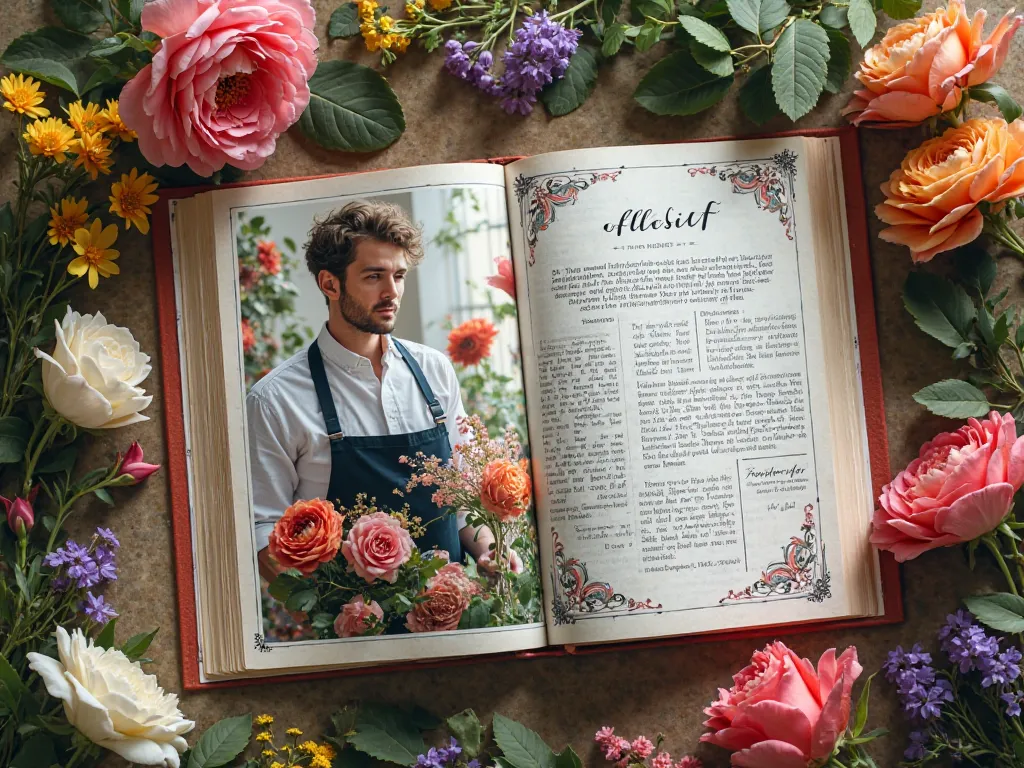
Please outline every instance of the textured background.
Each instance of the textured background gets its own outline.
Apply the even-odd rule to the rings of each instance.
[[[328,724],[328,713],[357,696],[418,703],[442,714],[473,706],[482,716],[497,711],[526,722],[554,746],[571,742],[589,766],[604,764],[590,742],[595,729],[608,723],[625,735],[666,733],[666,748],[677,754],[694,749],[709,768],[728,765],[724,752],[697,745],[705,705],[764,640],[751,640],[570,658],[495,663],[323,681],[256,686],[182,696],[181,708],[203,728],[222,716],[264,710],[313,734]],[[387,73],[405,109],[408,131],[392,148],[368,157],[321,150],[293,132],[281,137],[276,154],[248,178],[270,178],[400,166],[603,145],[627,145],[754,132],[732,97],[705,114],[687,118],[657,118],[636,105],[630,95],[642,75],[659,54],[623,55],[601,70],[597,90],[582,108],[567,117],[551,120],[541,110],[528,119],[512,118],[440,70],[440,57],[411,52]],[[167,476],[160,472],[139,488],[114,491],[120,504],[113,511],[98,502],[80,509],[78,524],[89,529],[98,524],[111,526],[121,538],[121,580],[107,593],[121,613],[118,637],[160,626],[153,649],[154,669],[165,689],[180,690],[180,666]],[[879,224],[872,215],[869,222],[891,463],[895,472],[913,458],[922,442],[950,424],[927,414],[910,399],[913,391],[955,372],[946,349],[919,333],[902,307],[899,290],[911,265],[907,251],[877,240]],[[920,640],[930,644],[943,615],[956,608],[960,597],[984,588],[997,574],[987,565],[971,574],[959,550],[928,554],[902,570],[907,619],[902,625],[852,632],[811,634],[786,638],[801,654],[815,659],[827,647],[856,645],[868,673],[876,670],[891,647]],[[147,423],[97,439],[85,461],[99,462],[137,437],[150,461],[164,461],[165,448],[152,259],[149,239],[133,230],[119,237],[122,275],[71,295],[72,305],[81,312],[102,310],[110,321],[129,327],[154,360],[148,387],[155,396]],[[882,199],[877,187],[924,134],[915,129],[896,132],[861,132],[868,209]],[[882,767],[895,766],[904,747],[904,729],[890,689],[882,683],[873,692],[871,725],[893,727],[896,733],[873,750]],[[48,21],[41,0],[1,0],[0,51],[15,37]],[[0,201],[12,197],[16,175],[12,121],[4,119],[0,136]],[[844,94],[827,97],[799,127],[838,126],[853,80]],[[998,80],[1021,100],[1022,42],[1018,38]],[[367,64],[375,63],[356,41],[322,44],[321,59],[353,57]],[[1000,261],[1002,278],[1020,300],[1021,267],[1011,258]],[[326,39],[326,21],[339,0],[317,0],[317,35]],[[1008,0],[991,0],[990,20],[1008,10]],[[792,127],[785,118],[777,118],[766,129],[783,130]]]

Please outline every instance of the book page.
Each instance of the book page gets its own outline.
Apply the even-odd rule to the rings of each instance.
[[[856,612],[844,576],[816,274],[806,181],[811,170],[802,138],[561,152],[520,161],[506,168],[513,247],[521,311],[530,431],[533,441],[549,639],[553,643],[600,642],[839,617]]]
[[[545,645],[535,521],[528,501],[506,519],[453,502],[435,502],[434,495],[456,485],[455,470],[431,470],[429,460],[449,445],[462,472],[481,471],[479,456],[458,454],[468,443],[513,465],[529,453],[503,172],[498,166],[467,163],[212,191],[178,206],[178,232],[213,231],[213,253],[195,242],[177,278],[183,283],[183,366],[210,388],[220,385],[219,401],[207,396],[201,422],[190,418],[191,478],[203,666],[206,679],[432,659],[535,648]],[[401,273],[402,295],[387,298],[393,328],[371,331],[383,340],[382,374],[375,376],[370,361],[343,346],[326,324],[335,310],[349,323],[371,325],[378,303],[375,285],[365,296],[351,267],[346,267],[341,304],[330,308],[306,263],[318,224],[355,203],[390,211],[388,233],[355,241],[357,257],[364,241],[404,238],[399,250],[420,260]],[[335,557],[271,587],[260,565],[287,509],[300,502],[329,498],[344,519]],[[335,457],[307,352],[314,343],[320,349],[348,454]],[[376,534],[370,520],[383,515],[399,543],[394,560],[374,565],[356,541]],[[399,345],[413,357],[442,411],[438,417]],[[215,463],[198,455],[206,445],[224,453]],[[214,309],[195,313],[190,303],[209,301]],[[424,481],[411,489],[405,482],[416,474]]]

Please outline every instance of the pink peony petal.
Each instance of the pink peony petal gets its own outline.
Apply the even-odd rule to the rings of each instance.
[[[734,721],[734,728],[745,728],[762,733],[761,740],[782,741],[790,743],[803,754],[810,754],[812,730],[811,721],[803,710],[782,701],[762,701],[750,706],[742,708]]]
[[[970,541],[995,529],[1006,515],[1010,507],[1014,491],[1010,483],[1000,483],[985,487],[958,500],[949,507],[939,512],[936,518],[936,528],[939,532],[957,537],[961,541]]]
[[[210,0],[152,0],[143,6],[141,16],[141,24],[144,30],[150,31],[163,38],[167,38],[186,31],[191,24],[202,12],[202,6],[207,5]]]
[[[730,764],[736,768],[808,768],[809,757],[791,744],[784,741],[762,741],[745,750],[733,753]]]

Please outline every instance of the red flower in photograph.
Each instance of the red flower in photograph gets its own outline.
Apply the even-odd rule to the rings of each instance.
[[[260,240],[257,245],[257,257],[265,272],[271,275],[277,275],[281,270],[282,253],[276,248],[275,242]]]
[[[336,511],[332,502],[316,499],[308,501],[299,500],[288,508],[275,525],[269,539],[270,554],[285,568],[295,568],[305,575],[312,573],[320,564],[332,561],[341,547],[344,517]]]
[[[241,322],[241,332],[243,352],[247,354],[256,343],[255,333],[247,318],[243,318]]]
[[[465,366],[472,366],[478,364],[490,355],[492,343],[498,331],[490,321],[482,318],[473,318],[463,323],[452,330],[448,338],[449,342],[447,350],[448,355],[452,361]]]

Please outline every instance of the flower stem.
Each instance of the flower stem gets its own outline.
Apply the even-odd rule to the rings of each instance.
[[[998,545],[998,541],[992,532],[981,537],[983,542],[992,553],[1005,577],[1010,590],[1013,594],[1019,596],[1019,592],[1013,577],[1008,567],[1004,557]]]

